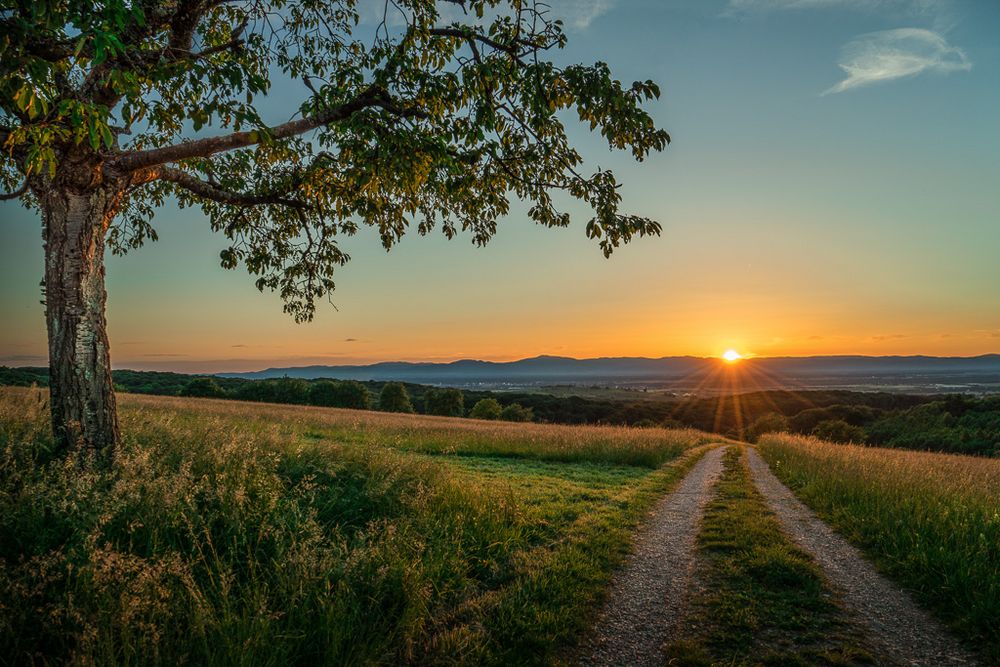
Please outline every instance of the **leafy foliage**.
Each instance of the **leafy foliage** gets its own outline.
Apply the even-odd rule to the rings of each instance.
[[[404,0],[385,4],[386,15],[378,26],[362,23],[355,0],[268,0],[232,4],[219,0],[4,3],[0,19],[0,142],[3,146],[0,180],[13,190],[26,178],[25,202],[38,203],[55,188],[111,188],[117,196],[108,242],[121,253],[156,238],[151,215],[169,194],[186,206],[199,206],[230,243],[219,258],[225,268],[245,267],[260,288],[278,291],[295,320],[311,319],[316,301],[334,289],[333,271],[350,259],[338,242],[364,225],[374,227],[388,250],[413,226],[421,235],[439,227],[449,239],[462,230],[479,246],[493,237],[513,195],[530,203],[530,219],[545,226],[568,226],[570,216],[556,205],[552,193],[559,190],[588,204],[594,212],[585,229],[607,255],[632,238],[661,232],[654,220],[622,212],[617,180],[609,170],[582,173],[582,156],[569,143],[563,122],[574,117],[600,134],[611,148],[630,151],[637,161],[665,148],[670,139],[641,107],[660,93],[653,81],[618,82],[606,64],[556,66],[547,55],[566,46],[566,34],[543,3],[515,0]],[[259,103],[279,86],[299,101],[284,110],[296,119],[276,126],[266,124]]]
[[[533,412],[531,408],[524,407],[519,403],[514,402],[502,408],[500,415],[500,419],[507,421],[518,422],[529,422],[533,420]]]
[[[463,394],[460,390],[452,388],[442,388],[440,389],[430,389],[425,394],[425,413],[433,415],[459,417],[464,416],[464,398]]]
[[[865,433],[863,429],[852,425],[843,420],[837,419],[823,421],[816,425],[812,430],[811,435],[823,440],[836,443],[863,443],[865,440]]]
[[[191,380],[179,393],[180,396],[193,397],[197,397],[218,398],[226,396],[226,393],[213,378],[202,377]]]
[[[396,382],[388,382],[383,387],[379,395],[379,400],[378,409],[387,412],[413,413],[414,409],[408,392],[406,388],[402,383]]]
[[[474,419],[497,420],[501,418],[502,412],[502,408],[500,404],[496,399],[490,398],[483,398],[476,402],[469,413],[469,417]]]
[[[367,388],[359,382],[353,381],[320,381],[312,384],[309,389],[309,403],[313,405],[357,409],[371,409],[371,395]]]
[[[746,430],[746,439],[750,442],[757,442],[761,435],[768,433],[776,433],[789,431],[789,420],[783,415],[771,412],[763,415],[755,419]]]

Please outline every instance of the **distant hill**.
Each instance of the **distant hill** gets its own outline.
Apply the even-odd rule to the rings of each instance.
[[[863,387],[926,391],[1000,390],[1000,353],[975,357],[865,356],[770,357],[744,360],[730,366],[715,358],[681,357],[646,358],[642,357],[613,357],[586,359],[552,356],[541,356],[509,362],[466,360],[444,363],[385,362],[367,365],[315,366],[272,368],[254,372],[219,374],[223,377],[254,379],[289,377],[310,379],[322,377],[362,380],[392,380],[460,386],[530,386],[559,384],[644,386],[682,391],[708,391],[737,383],[744,389],[761,389],[794,386],[839,387]]]

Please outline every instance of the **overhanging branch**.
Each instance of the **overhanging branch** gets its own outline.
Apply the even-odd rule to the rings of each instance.
[[[28,182],[26,179],[17,190],[9,193],[0,193],[0,201],[7,201],[19,198],[27,192],[28,186]]]
[[[260,193],[235,193],[203,180],[179,169],[167,167],[159,167],[144,174],[141,181],[147,182],[157,179],[170,182],[200,197],[224,204],[246,207],[266,205],[280,205],[295,209],[304,210],[309,207],[304,203],[287,197],[288,193],[294,189],[295,183],[278,192]]]
[[[262,130],[235,132],[228,135],[200,139],[155,149],[127,153],[107,163],[104,169],[111,173],[126,174],[137,170],[193,158],[204,158],[215,154],[258,144],[267,136],[272,140],[279,140],[303,134],[314,129],[348,118],[356,112],[366,108],[377,107],[404,118],[425,116],[423,112],[413,107],[408,107],[393,100],[388,94],[372,85],[352,100],[315,116],[292,121]]]

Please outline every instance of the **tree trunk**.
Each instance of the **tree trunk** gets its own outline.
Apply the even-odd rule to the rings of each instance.
[[[105,308],[106,300],[104,260],[104,236],[121,194],[107,188],[99,188],[78,193],[66,188],[52,188],[40,198],[43,213],[45,250],[45,299],[49,354],[51,417],[55,441],[64,449],[75,447],[91,448],[110,458],[119,438],[119,431],[111,372],[109,346],[106,329]]]

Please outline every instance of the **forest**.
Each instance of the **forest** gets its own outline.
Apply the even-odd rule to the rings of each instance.
[[[636,391],[634,399],[611,393],[606,399],[590,389],[585,396],[567,395],[563,386],[558,395],[541,391],[486,391],[442,388],[410,383],[291,379],[250,380],[147,371],[115,370],[114,381],[117,391],[144,394],[185,396],[362,409],[380,409],[387,384],[398,393],[401,386],[409,407],[386,408],[393,411],[567,424],[600,424],[645,427],[688,427],[753,441],[765,432],[785,432],[817,436],[829,441],[862,443],[887,447],[988,456],[1000,456],[1000,396],[940,395],[936,396],[833,390],[803,391],[768,391],[706,397],[694,397]],[[25,386],[47,386],[48,370],[40,367],[0,368],[0,385]]]

